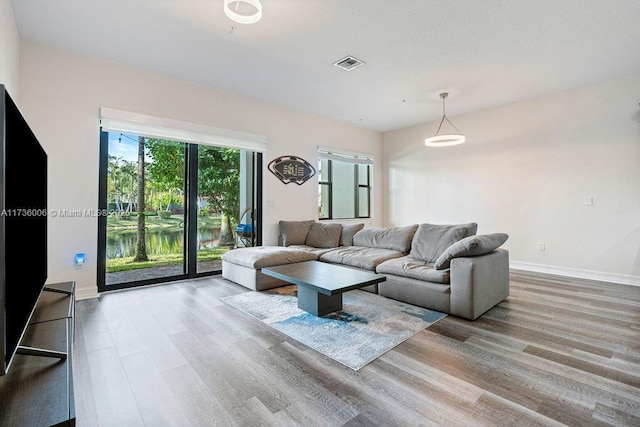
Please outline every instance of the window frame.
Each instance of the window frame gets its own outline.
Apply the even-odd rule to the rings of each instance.
[[[371,210],[372,204],[372,177],[373,161],[372,156],[364,154],[347,153],[326,149],[319,148],[318,164],[322,174],[322,179],[318,181],[319,199],[319,204],[322,199],[322,189],[326,188],[328,192],[327,196],[328,204],[327,210],[328,216],[321,217],[322,210],[320,205],[318,206],[319,220],[338,220],[367,219],[372,218],[372,214]],[[334,186],[333,161],[339,161],[345,163],[352,163],[353,167],[353,176],[354,204],[353,216],[349,217],[334,217],[334,211],[333,188]],[[366,204],[367,214],[363,216],[360,210],[361,189],[366,189]],[[365,183],[361,183],[360,165],[366,165],[366,174]],[[320,166],[322,161],[326,161],[327,165],[327,170],[323,172]]]

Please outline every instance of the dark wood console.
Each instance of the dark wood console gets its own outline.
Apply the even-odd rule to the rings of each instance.
[[[75,412],[72,367],[72,351],[75,332],[75,281],[45,285],[20,345],[24,347],[49,350],[67,353],[66,359],[36,355],[16,354],[7,374],[0,377],[0,426],[75,426]]]

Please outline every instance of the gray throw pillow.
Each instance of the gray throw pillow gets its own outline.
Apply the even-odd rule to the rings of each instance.
[[[316,222],[312,224],[308,233],[306,240],[306,245],[309,246],[319,248],[334,248],[339,245],[342,231],[342,225],[337,223],[329,223],[325,224]]]
[[[434,266],[435,269],[445,269],[450,267],[451,260],[456,257],[475,256],[486,254],[500,247],[508,238],[507,233],[494,233],[483,235],[473,236],[465,238],[453,244],[444,251],[437,259]]]
[[[279,223],[279,231],[283,246],[298,245],[302,245],[306,244],[307,235],[312,225],[316,222],[315,220],[299,221],[285,221],[281,220]]]
[[[400,251],[406,253],[409,251],[414,234],[418,226],[416,225],[409,225],[411,226],[378,228],[379,227],[366,228],[356,233],[353,238],[353,245],[372,248],[386,249]]]
[[[353,237],[356,233],[364,228],[364,223],[360,223],[358,224],[343,224],[342,229],[340,241],[340,246],[353,246]]]
[[[468,223],[466,224],[457,224],[455,225],[464,228],[465,232],[464,236],[462,237],[469,237],[477,234],[478,223]]]
[[[423,261],[427,263],[434,263],[438,258],[449,246],[465,237],[470,228],[466,224],[456,225],[443,225],[423,223],[419,225],[411,243],[411,249],[409,256],[414,259]]]

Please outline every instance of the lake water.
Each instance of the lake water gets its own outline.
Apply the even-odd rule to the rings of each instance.
[[[148,255],[153,255],[175,253],[182,253],[184,246],[184,230],[151,229],[146,231],[146,247]],[[126,230],[128,231],[107,232],[107,259],[110,259],[134,256],[136,247],[137,239],[135,230]],[[208,248],[216,245],[220,232],[220,228],[199,228],[198,233],[198,249]]]

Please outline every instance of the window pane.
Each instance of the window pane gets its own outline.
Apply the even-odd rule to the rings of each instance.
[[[369,200],[369,196],[370,192],[368,187],[359,187],[358,190],[359,199],[358,200],[358,217],[370,217],[369,207],[370,205]]]
[[[254,195],[255,189],[255,175],[254,171],[256,154],[253,152],[240,150],[240,178],[239,223],[236,229],[236,246],[241,247],[255,246],[257,239],[257,231],[255,219],[256,212]]]
[[[373,168],[369,157],[359,155],[338,153],[320,149],[319,154],[318,166],[319,182],[319,218],[334,219],[350,219],[362,217],[371,217],[371,188]],[[328,185],[323,188],[323,183]]]
[[[330,218],[329,207],[329,185],[325,184],[319,184],[319,218]]]
[[[218,270],[221,266],[221,257],[228,249],[236,244],[234,232],[238,224],[240,183],[240,150],[201,145],[198,148],[198,243],[197,260],[197,273]]]
[[[361,185],[369,185],[369,177],[368,175],[369,165],[363,164],[359,164],[357,165],[358,169],[358,184]]]
[[[112,285],[184,274],[184,242],[185,188],[184,175],[185,167],[184,156],[186,144],[179,142],[149,138],[137,135],[111,132],[109,136],[108,155],[108,201],[107,236],[105,285]]]
[[[354,164],[337,161],[332,161],[332,178],[333,190],[332,195],[333,199],[332,202],[333,218],[355,218],[355,193],[356,189],[355,180],[355,171]]]
[[[318,163],[318,178],[320,182],[324,182],[328,181],[329,177],[328,173],[329,169],[328,162],[330,161],[326,159],[320,159]]]

